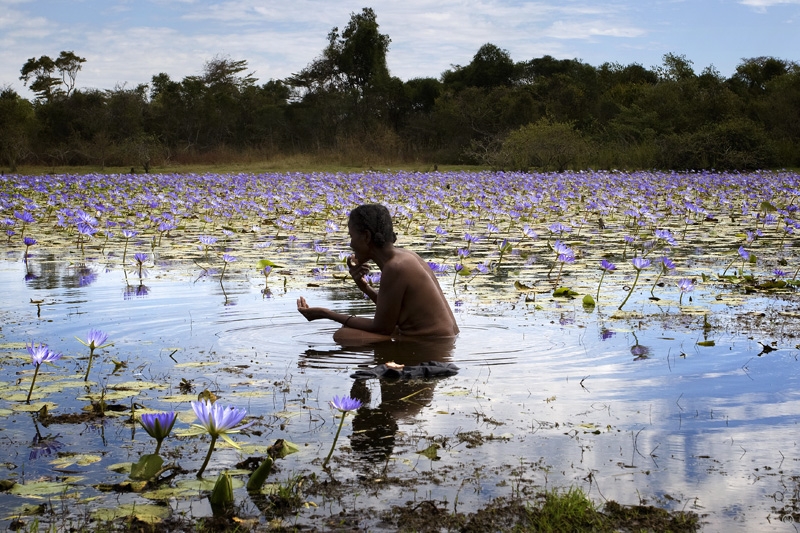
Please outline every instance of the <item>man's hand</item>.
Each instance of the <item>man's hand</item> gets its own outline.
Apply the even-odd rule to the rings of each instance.
[[[329,310],[321,307],[310,307],[304,297],[300,297],[297,301],[297,310],[309,321],[326,318],[329,318]]]
[[[357,260],[355,255],[350,255],[347,259],[347,265],[351,276],[359,288],[364,292],[366,292],[365,288],[368,286],[365,277],[370,271],[369,267],[364,263],[359,263]]]

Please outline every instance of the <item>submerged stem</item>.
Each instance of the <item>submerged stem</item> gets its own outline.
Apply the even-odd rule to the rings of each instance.
[[[196,475],[200,479],[210,459],[212,453],[214,449],[217,438],[217,436],[211,435],[211,441],[208,452],[202,465]]]
[[[640,274],[640,270],[637,270],[635,278],[629,292],[623,301],[618,308],[618,310],[622,310],[623,307],[628,300],[635,288]]]
[[[323,461],[322,466],[324,468],[326,467],[332,455],[334,450],[340,433],[344,423],[345,418],[347,413],[343,411],[341,418],[340,423],[333,441],[332,446],[325,460]]]
[[[84,379],[85,383],[88,379],[89,374],[92,364],[93,360],[94,348],[90,348],[90,355],[88,364],[86,372]]]
[[[40,365],[36,364],[35,371],[28,394],[26,400],[26,404],[30,404],[30,399],[35,382],[36,378],[37,377]]]

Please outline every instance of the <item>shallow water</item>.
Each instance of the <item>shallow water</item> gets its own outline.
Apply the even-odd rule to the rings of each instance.
[[[636,302],[629,320],[607,318],[622,293],[605,296],[615,303],[586,312],[579,300],[556,300],[537,294],[538,302],[512,301],[491,304],[454,291],[446,276],[441,279],[462,331],[451,351],[405,353],[406,348],[346,349],[331,341],[336,324],[305,321],[295,310],[295,299],[302,294],[311,302],[349,313],[369,313],[370,306],[345,282],[286,289],[277,277],[264,294],[264,278],[232,273],[223,283],[191,264],[163,261],[140,281],[136,272],[119,269],[117,257],[88,259],[80,270],[66,259],[32,256],[27,267],[17,256],[0,262],[0,286],[3,292],[0,380],[4,382],[0,407],[3,477],[26,483],[43,480],[69,480],[68,499],[94,508],[147,500],[140,496],[98,492],[93,485],[125,481],[126,476],[107,469],[151,452],[155,443],[140,429],[126,423],[129,412],[107,417],[103,423],[38,425],[17,394],[26,391],[33,370],[22,343],[43,341],[66,356],[51,366],[42,366],[32,403],[49,402],[51,414],[79,411],[87,402],[82,381],[88,350],[76,340],[93,327],[109,333],[114,345],[99,353],[88,382],[91,395],[139,380],[151,384],[141,391],[119,391],[108,403],[182,412],[176,431],[193,420],[188,400],[204,388],[215,391],[224,403],[248,409],[260,434],[235,436],[246,449],[217,448],[205,477],[210,479],[248,455],[263,455],[263,449],[246,447],[284,438],[301,445],[301,452],[280,461],[280,481],[293,473],[318,472],[338,424],[326,402],[335,395],[350,394],[368,400],[369,408],[348,419],[333,460],[337,475],[379,479],[386,475],[416,480],[413,488],[388,485],[336,502],[316,500],[318,516],[343,506],[372,506],[381,509],[391,500],[438,499],[464,511],[498,496],[523,495],[537,488],[580,486],[597,502],[646,503],[702,514],[709,530],[794,529],[781,521],[776,510],[797,505],[797,416],[800,412],[796,304],[777,297],[755,298],[736,308],[716,301],[712,293],[694,293],[694,305],[712,309],[706,331],[701,314],[680,313],[676,301]],[[452,360],[461,369],[456,376],[432,382],[388,384],[353,381],[351,371],[389,358]],[[164,445],[185,469],[198,468],[208,441],[169,438]],[[33,497],[0,494],[6,527],[24,503],[41,503],[61,496],[59,492]],[[172,509],[200,516],[209,512],[199,494],[169,500]],[[88,465],[56,461],[75,451],[100,458]],[[37,396],[39,387],[70,377],[67,387]],[[195,386],[191,395],[181,396],[177,387],[183,378]],[[438,461],[416,453],[438,443]],[[474,431],[477,443],[458,437]],[[697,346],[703,339],[714,339],[715,346]],[[776,349],[762,355],[762,342]],[[115,374],[113,360],[125,363]]]

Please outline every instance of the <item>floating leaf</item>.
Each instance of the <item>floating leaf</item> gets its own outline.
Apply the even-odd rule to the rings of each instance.
[[[215,366],[221,364],[220,362],[216,361],[207,361],[205,362],[193,362],[179,363],[175,365],[175,368],[197,368],[211,366]]]
[[[521,281],[515,281],[514,284],[515,289],[521,292],[529,292],[535,289],[533,286],[529,286],[520,282]]]
[[[156,475],[163,465],[163,458],[156,454],[147,454],[142,456],[137,463],[133,463],[131,467],[130,478],[136,480],[150,480]]]
[[[701,341],[697,342],[698,347],[699,346],[710,347],[715,346],[715,341],[713,340],[704,340],[706,341]]]
[[[93,512],[94,518],[101,521],[111,521],[116,519],[129,517],[146,523],[153,524],[159,523],[164,519],[168,517],[172,511],[170,507],[161,505],[153,504],[131,503],[133,504],[122,504],[113,508],[101,508]]]
[[[417,452],[417,453],[426,457],[432,460],[439,460],[440,458],[438,455],[439,444],[433,443],[425,449]]]
[[[134,390],[138,391],[155,389],[160,390],[168,388],[168,384],[164,383],[137,381],[130,381],[128,382],[124,382],[111,385],[109,388],[113,390]]]
[[[50,464],[57,468],[65,468],[74,464],[81,466],[86,466],[101,461],[102,457],[97,455],[87,454],[65,454],[50,462]]]
[[[563,297],[570,298],[578,294],[577,292],[568,287],[559,287],[554,290],[553,295],[555,297]]]
[[[43,496],[64,493],[70,485],[63,482],[49,481],[37,481],[39,482],[34,482],[22,484],[18,483],[13,486],[9,492],[12,494],[20,496]]]
[[[271,261],[266,259],[263,259],[258,261],[257,266],[257,270],[262,270],[267,266],[275,268],[283,268],[282,266],[275,263]]]

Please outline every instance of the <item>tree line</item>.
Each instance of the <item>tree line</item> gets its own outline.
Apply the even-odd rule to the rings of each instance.
[[[105,90],[76,89],[76,79],[85,59],[65,50],[54,60],[46,56],[27,60],[19,76],[37,96],[30,102],[8,87],[0,90],[0,162],[13,172],[19,164],[123,166],[145,169],[167,163],[233,162],[244,159],[258,160],[300,154],[351,164],[409,163],[478,164],[505,170],[557,170],[588,168],[732,169],[743,170],[800,166],[800,64],[771,56],[742,59],[733,75],[726,79],[711,65],[696,74],[692,61],[681,55],[665,54],[662,65],[648,69],[639,64],[605,63],[596,68],[577,59],[561,60],[547,56],[516,62],[506,51],[491,43],[481,46],[468,65],[453,65],[438,78],[426,77],[404,81],[390,75],[386,60],[391,38],[381,32],[374,10],[366,8],[352,15],[345,29],[332,28],[324,51],[296,74],[259,85],[244,60],[219,56],[206,62],[201,73],[175,81],[165,72],[153,76],[149,84]]]

